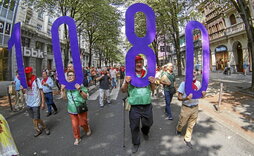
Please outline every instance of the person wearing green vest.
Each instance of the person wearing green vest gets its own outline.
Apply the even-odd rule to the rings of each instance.
[[[169,80],[168,82],[162,81],[161,80],[161,84],[163,84],[165,100],[166,104],[165,111],[167,117],[165,118],[168,120],[173,120],[173,116],[172,116],[170,104],[172,100],[173,96],[176,92],[175,85],[175,74],[173,72],[173,64],[171,63],[170,62],[167,66],[167,70],[162,73],[162,78],[164,74],[165,76],[166,74],[167,79]]]
[[[67,106],[67,110],[71,119],[74,137],[75,139],[74,145],[78,145],[81,140],[80,137],[80,130],[79,126],[83,128],[87,135],[88,136],[92,135],[91,134],[91,130],[89,124],[87,120],[87,111],[82,113],[78,113],[76,108],[82,104],[84,104],[86,105],[88,90],[83,86],[78,85],[80,84],[75,84],[75,90],[67,90],[66,88],[66,94],[62,93],[62,95],[66,96],[67,95],[68,102]],[[71,82],[75,80],[75,75],[74,71],[71,71],[71,70],[67,72],[67,77],[69,82]],[[65,85],[61,85],[61,92],[64,92],[65,88]]]
[[[132,137],[132,141],[133,145],[132,153],[136,153],[138,150],[140,143],[140,137],[139,133],[140,129],[140,119],[141,121],[142,126],[141,130],[143,134],[145,140],[148,140],[149,136],[148,135],[151,125],[152,127],[153,121],[153,114],[151,100],[151,94],[152,92],[155,88],[155,78],[150,76],[149,78],[150,84],[149,86],[144,87],[140,88],[133,86],[130,84],[131,78],[130,76],[126,76],[123,84],[121,88],[122,92],[128,92],[128,102],[131,106],[131,108],[129,112],[129,118]],[[146,70],[142,67],[144,66],[144,62],[143,58],[139,55],[135,57],[136,65],[136,72],[137,76],[141,78],[145,76],[146,74]]]

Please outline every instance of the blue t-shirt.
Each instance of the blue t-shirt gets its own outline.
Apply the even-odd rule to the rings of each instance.
[[[18,79],[16,75],[14,79],[15,85],[15,90],[17,91],[21,90],[20,89],[21,84],[19,79]]]
[[[198,99],[190,99],[192,100],[182,101],[183,106],[184,105],[189,106],[193,106],[198,104],[199,103]],[[178,92],[183,94],[183,98],[186,98],[187,96],[185,92],[185,82],[181,82],[181,83],[177,91],[178,91]],[[201,85],[199,81],[196,81],[195,84],[197,86],[198,90],[201,88]]]

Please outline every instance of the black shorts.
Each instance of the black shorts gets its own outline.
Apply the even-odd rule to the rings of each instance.
[[[28,109],[29,116],[33,119],[40,119],[40,106],[36,107],[29,107],[28,105],[27,111]]]

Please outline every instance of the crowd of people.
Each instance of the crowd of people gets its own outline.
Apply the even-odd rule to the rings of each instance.
[[[99,106],[103,109],[105,101],[109,104],[111,103],[110,94],[110,90],[116,88],[118,84],[120,84],[122,92],[128,92],[127,102],[130,106],[129,115],[130,126],[133,146],[132,152],[135,153],[138,151],[140,144],[140,128],[145,140],[149,140],[149,133],[150,129],[153,124],[153,113],[152,96],[164,96],[165,100],[165,119],[169,120],[173,120],[173,117],[171,109],[171,102],[175,93],[178,92],[177,99],[182,102],[182,105],[178,123],[176,127],[176,135],[180,135],[184,126],[187,125],[186,132],[184,138],[186,145],[192,148],[191,139],[193,128],[197,120],[199,99],[192,99],[192,94],[186,96],[185,89],[185,82],[181,82],[177,90],[176,77],[173,71],[174,67],[172,63],[168,63],[162,67],[157,67],[155,77],[149,76],[149,81],[150,85],[143,87],[136,87],[131,84],[132,77],[128,76],[125,76],[125,67],[123,66],[118,68],[114,67],[92,68],[87,67],[83,68],[84,79],[83,84],[75,84],[75,90],[68,90],[64,85],[59,83],[57,72],[46,70],[43,71],[41,80],[35,74],[34,76],[32,67],[26,67],[25,71],[28,88],[25,89],[20,85],[18,72],[13,82],[16,87],[16,100],[15,108],[18,110],[26,108],[33,122],[34,128],[35,130],[34,137],[40,136],[44,130],[47,135],[51,135],[49,129],[41,118],[40,110],[45,108],[47,105],[47,117],[53,114],[57,114],[58,110],[53,99],[53,91],[54,83],[58,88],[63,99],[67,99],[67,109],[72,125],[74,141],[74,145],[78,145],[81,141],[80,132],[80,127],[90,136],[92,131],[89,125],[87,112],[88,112],[87,100],[88,94],[88,86],[95,85],[99,82]],[[135,57],[136,64],[135,69],[137,77],[144,78],[147,71],[144,65],[144,58],[139,55]],[[65,77],[68,82],[71,82],[75,80],[75,73],[73,64],[69,63],[65,72]],[[194,69],[192,88],[195,90],[199,90],[201,86],[200,82],[197,79],[197,73]],[[206,92],[203,92],[203,96],[205,96]]]

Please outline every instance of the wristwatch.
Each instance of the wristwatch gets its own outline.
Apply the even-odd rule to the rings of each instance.
[[[82,91],[80,88],[79,92],[81,93]]]

